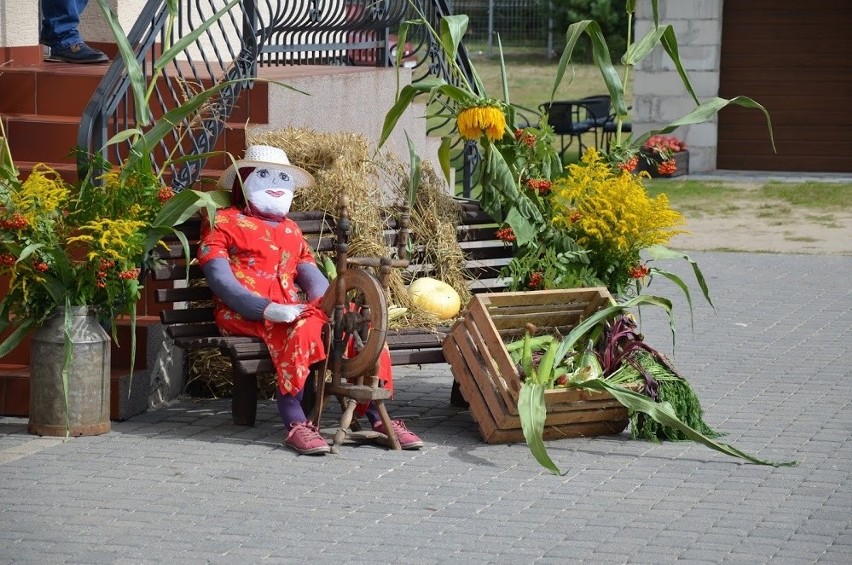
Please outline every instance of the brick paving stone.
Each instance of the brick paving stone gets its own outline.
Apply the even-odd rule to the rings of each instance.
[[[798,460],[798,467],[778,469],[745,464],[691,443],[645,443],[622,436],[548,442],[550,453],[566,474],[558,478],[538,467],[524,444],[488,445],[481,442],[469,412],[448,405],[452,376],[449,366],[398,367],[398,394],[389,408],[425,439],[423,451],[395,453],[373,446],[346,445],[338,456],[302,457],[283,447],[274,402],[261,401],[257,427],[245,428],[231,424],[229,400],[186,399],[115,424],[110,434],[61,442],[34,442],[21,418],[0,418],[0,562],[134,563],[159,562],[197,563],[270,562],[424,563],[593,562],[665,563],[673,560],[762,563],[846,563],[852,551],[852,409],[852,373],[848,365],[852,327],[851,258],[752,254],[694,253],[711,286],[716,310],[695,300],[695,331],[690,330],[684,298],[670,291],[679,321],[675,361],[699,393],[708,423],[728,434],[721,440],[773,460]],[[643,330],[650,344],[668,352],[671,342],[665,317],[643,311]],[[691,274],[685,264],[671,269],[689,282]],[[279,525],[289,524],[285,543]]]

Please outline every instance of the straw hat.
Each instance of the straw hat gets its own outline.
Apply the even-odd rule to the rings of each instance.
[[[297,189],[313,186],[315,181],[312,175],[305,169],[292,165],[284,150],[276,147],[265,145],[250,145],[246,150],[242,160],[238,160],[223,173],[218,182],[220,188],[230,191],[234,188],[234,183],[238,176],[239,169],[245,167],[267,167],[285,171],[289,174],[295,183]]]

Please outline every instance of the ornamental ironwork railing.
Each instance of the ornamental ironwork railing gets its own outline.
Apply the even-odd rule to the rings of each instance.
[[[225,81],[229,82],[199,112],[184,118],[158,146],[152,161],[166,163],[173,188],[178,191],[193,184],[200,175],[243,91],[251,88],[260,66],[303,65],[356,65],[389,66],[396,64],[396,49],[402,49],[402,65],[412,69],[413,82],[432,76],[459,85],[456,67],[468,76],[466,82],[472,84],[468,53],[462,44],[456,66],[450,65],[432,35],[424,27],[410,27],[405,45],[397,46],[395,33],[401,22],[418,17],[409,0],[242,0],[227,11],[218,21],[184,49],[180,56],[163,68],[152,89],[149,105],[153,116],[161,116],[180,105],[197,90]],[[120,164],[130,148],[126,143],[105,144],[117,133],[134,126],[133,102],[128,74],[120,56],[116,57],[85,109],[78,134],[78,145],[85,154],[98,153],[110,163]],[[127,37],[146,78],[151,82],[157,54],[163,45],[171,45],[227,5],[227,0],[196,0],[190,3],[179,3],[180,12],[167,38],[168,0],[148,0]],[[464,143],[456,137],[452,158],[458,177],[463,179],[463,193],[469,197],[480,155],[474,142]],[[438,30],[441,18],[451,13],[445,0],[416,0],[419,12]],[[428,133],[451,133],[455,127],[450,118],[430,120]],[[80,175],[87,164],[80,161]],[[434,104],[447,104],[439,99]]]

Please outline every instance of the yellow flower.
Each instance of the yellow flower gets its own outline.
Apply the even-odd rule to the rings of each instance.
[[[460,136],[466,140],[477,140],[484,134],[490,141],[498,141],[503,137],[506,127],[506,117],[499,107],[492,105],[467,107],[457,114],[457,125]]]
[[[11,194],[11,203],[14,209],[24,217],[30,225],[34,225],[39,217],[57,213],[66,202],[70,194],[62,179],[55,170],[43,164],[39,164],[34,167],[29,177],[24,181],[19,189]]]
[[[88,254],[88,259],[107,258],[118,260],[127,257],[131,257],[140,252],[142,248],[142,237],[139,232],[146,224],[140,221],[123,219],[117,220],[104,219],[91,221],[79,228],[82,234],[68,239],[67,244],[80,243],[86,243],[90,245],[90,250]]]
[[[685,223],[685,218],[678,212],[670,208],[664,193],[655,198],[649,198],[640,178],[625,171],[614,173],[602,157],[593,149],[589,149],[584,155],[581,163],[568,166],[568,176],[555,182],[553,189],[554,224],[571,230],[579,244],[588,246],[608,257],[618,257],[625,262],[642,249],[655,244],[666,244],[670,238],[685,231],[676,228]]]

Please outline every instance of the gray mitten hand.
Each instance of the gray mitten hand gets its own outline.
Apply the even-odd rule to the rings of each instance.
[[[267,320],[277,323],[289,323],[294,321],[302,312],[307,307],[303,304],[286,305],[275,303],[271,303],[263,310],[263,317]]]

